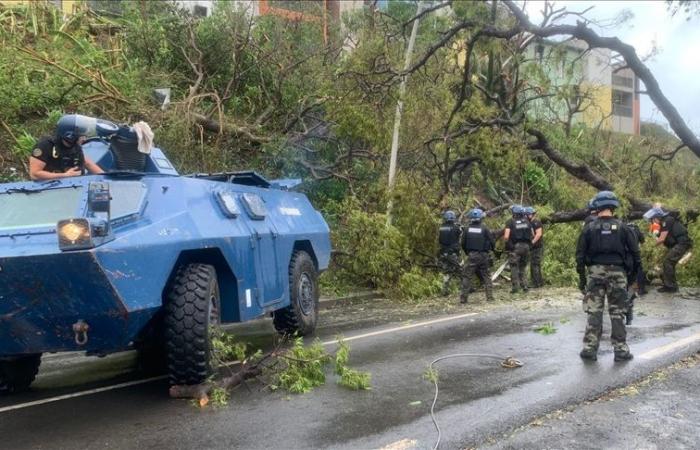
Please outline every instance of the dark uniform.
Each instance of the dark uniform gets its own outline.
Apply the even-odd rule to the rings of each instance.
[[[628,284],[632,284],[636,282],[637,286],[637,292],[640,296],[646,293],[646,275],[642,266],[641,263],[638,269],[636,275],[631,273],[628,274]],[[639,226],[634,223],[628,223],[626,224],[630,229],[636,238],[639,245],[643,244],[645,241],[645,237],[644,233],[640,230]],[[626,266],[631,267],[631,263],[629,260]]]
[[[461,230],[460,226],[453,222],[445,222],[440,226],[439,233],[439,241],[440,247],[438,257],[440,268],[445,275],[443,283],[443,292],[445,295],[449,294],[449,284],[452,278],[461,276],[460,238]]]
[[[668,215],[661,219],[661,232],[668,232],[663,244],[669,249],[665,256],[663,262],[662,280],[665,288],[670,291],[677,291],[678,287],[675,267],[679,261],[692,246],[692,242],[688,235],[687,230],[680,221],[672,216]]]
[[[45,171],[53,173],[63,173],[72,168],[79,168],[83,174],[85,171],[85,157],[81,146],[77,143],[71,147],[66,147],[61,139],[48,137],[43,137],[37,144],[35,148],[32,152],[31,156],[45,163]]]
[[[526,270],[529,258],[532,238],[533,238],[533,231],[530,222],[525,218],[512,218],[506,224],[506,228],[510,228],[510,235],[506,245],[509,252],[509,263],[511,274],[512,289],[514,293],[520,288],[526,291],[528,290]]]
[[[532,286],[536,288],[544,287],[542,272],[542,263],[544,251],[543,244],[543,233],[538,241],[532,245],[530,256],[530,273]],[[533,233],[536,233],[538,229],[543,229],[542,221],[535,219],[531,222]]]
[[[582,307],[589,317],[584,336],[584,347],[581,356],[590,359],[596,359],[603,325],[602,320],[606,295],[608,299],[608,310],[611,322],[611,340],[617,359],[630,359],[629,347],[626,342],[626,331],[624,320],[627,304],[627,272],[635,273],[640,265],[640,254],[637,240],[632,231],[619,220],[613,217],[599,217],[584,228],[579,238],[576,253],[577,270],[581,275],[588,267],[588,279]],[[632,267],[626,268],[626,264],[632,264]]]
[[[590,214],[584,218],[584,227],[597,219],[597,215],[591,214]]]
[[[464,251],[467,256],[467,261],[464,267],[463,271],[461,287],[461,303],[467,303],[472,281],[475,275],[481,280],[485,289],[487,301],[494,301],[490,269],[491,260],[490,253],[495,247],[495,241],[490,231],[480,222],[473,222],[464,231],[461,244]]]

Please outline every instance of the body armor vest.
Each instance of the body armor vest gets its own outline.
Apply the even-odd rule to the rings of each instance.
[[[469,227],[464,230],[463,249],[466,252],[477,251],[481,252],[490,250],[488,241],[486,237],[486,231],[481,223],[476,224],[470,224]]]
[[[458,225],[452,224],[448,224],[446,223],[441,226],[439,230],[439,242],[442,247],[458,247],[459,245],[460,229]]]
[[[511,227],[511,235],[510,240],[515,243],[524,242],[530,243],[532,239],[533,235],[532,227],[530,223],[527,219],[523,218],[513,219]]]

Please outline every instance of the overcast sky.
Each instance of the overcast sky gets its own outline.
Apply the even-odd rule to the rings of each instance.
[[[560,1],[555,4],[573,11],[581,11],[593,5],[594,7],[586,16],[595,19],[612,19],[627,9],[634,16],[624,24],[608,29],[599,29],[600,34],[607,36],[617,36],[625,42],[634,46],[640,56],[648,54],[655,44],[660,53],[647,63],[650,69],[658,81],[663,92],[676,107],[688,124],[696,133],[700,135],[700,17],[696,17],[687,22],[685,13],[681,12],[674,17],[668,12],[664,1]],[[641,95],[641,120],[667,123],[647,96]],[[543,8],[544,1],[532,1],[527,4],[526,10],[534,22],[542,18],[540,12]]]

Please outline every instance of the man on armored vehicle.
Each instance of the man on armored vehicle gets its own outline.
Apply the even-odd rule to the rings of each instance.
[[[29,159],[29,174],[32,180],[37,181],[71,177],[84,175],[86,170],[92,174],[102,174],[104,171],[88,157],[84,155],[80,140],[85,137],[85,130],[79,126],[79,122],[75,120],[65,119],[76,116],[65,116],[58,122],[55,137],[44,137],[38,142]]]

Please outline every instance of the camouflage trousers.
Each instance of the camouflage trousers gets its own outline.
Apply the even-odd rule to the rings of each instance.
[[[517,289],[521,288],[526,289],[528,288],[526,270],[530,252],[530,245],[523,242],[514,243],[514,248],[509,254],[509,258],[508,258],[511,274],[512,289]]]
[[[438,263],[443,274],[443,294],[448,295],[450,291],[450,284],[453,279],[457,279],[461,277],[461,270],[462,272],[460,251],[459,247],[454,249],[449,248],[447,249],[441,249],[438,258]]]
[[[626,342],[626,331],[624,317],[627,306],[627,281],[624,269],[618,266],[598,265],[593,265],[588,268],[589,272],[588,278],[587,291],[583,301],[583,308],[588,316],[588,320],[583,339],[584,349],[595,352],[598,350],[603,327],[603,313],[605,305],[605,298],[608,298],[608,311],[611,322],[611,342],[615,352],[626,352],[630,350]]]
[[[678,285],[676,279],[676,266],[679,261],[690,248],[689,243],[679,243],[670,248],[664,257],[663,262],[663,267],[662,278],[664,286],[677,289]]]
[[[530,272],[531,282],[532,286],[536,288],[543,287],[544,283],[542,273],[543,247],[541,246],[539,247],[533,247],[530,252]]]
[[[493,291],[490,270],[490,258],[488,252],[472,251],[468,253],[468,258],[463,270],[461,284],[461,301],[466,303],[468,298],[472,282],[476,275],[483,284],[486,294],[487,301],[493,301]]]

